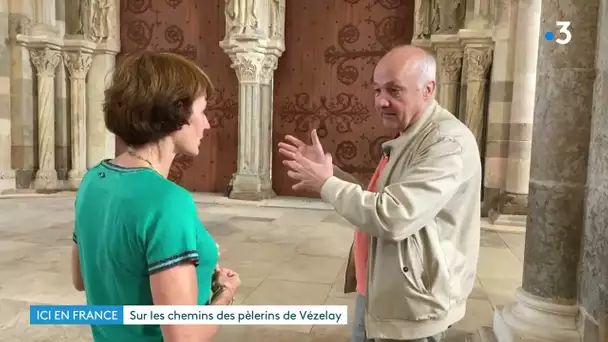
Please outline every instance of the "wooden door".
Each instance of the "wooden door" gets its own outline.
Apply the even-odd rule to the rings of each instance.
[[[199,155],[194,158],[178,156],[172,166],[169,178],[191,191],[223,192],[237,167],[238,111],[237,103],[238,95],[238,83],[235,73],[230,67],[230,61],[228,57],[218,45],[224,34],[224,0],[122,0],[121,5],[121,41],[123,53],[144,50],[175,52],[197,62],[209,75],[217,90],[211,97],[206,112],[212,127],[208,135],[202,141]]]
[[[316,128],[326,152],[331,153],[336,164],[367,183],[371,177],[381,157],[380,145],[390,138],[373,106],[373,91],[371,83],[374,66],[381,56],[393,46],[411,42],[413,27],[414,0],[307,0],[307,1],[286,1],[286,49],[275,74],[273,128],[273,140],[275,145],[287,134],[293,134],[308,142],[310,130]],[[295,193],[291,188],[293,182],[288,178],[280,156],[276,152],[273,157],[273,186],[276,194],[294,196],[313,196],[306,193]]]

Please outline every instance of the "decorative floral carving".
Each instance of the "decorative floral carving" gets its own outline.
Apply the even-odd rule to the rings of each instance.
[[[467,66],[467,82],[486,81],[490,68],[492,61],[492,51],[490,47],[484,48],[479,48],[466,46],[465,50],[465,54]]]
[[[30,57],[32,62],[36,69],[39,76],[44,77],[53,77],[55,74],[55,70],[59,64],[61,60],[61,54],[59,51],[48,48],[44,48],[40,49],[34,49],[30,50]]]
[[[258,61],[254,61],[251,56],[239,55],[233,57],[233,63],[231,66],[236,72],[238,78],[240,82],[255,82],[257,79],[259,67],[257,66],[260,64]]]
[[[92,55],[88,53],[78,52],[64,52],[64,63],[69,72],[71,77],[76,78],[82,79],[86,78],[87,73],[92,63]]]
[[[462,71],[463,55],[463,51],[459,49],[439,48],[437,50],[438,64],[440,73],[439,78],[439,82],[443,84],[454,83],[458,83],[460,79],[461,69]]]
[[[235,71],[240,82],[252,82],[264,84],[268,84],[272,82],[273,75],[278,63],[278,56],[270,54],[250,53],[251,54],[243,53],[239,53],[235,54],[231,54],[230,56],[233,62],[231,66]]]
[[[295,101],[286,101],[278,115],[280,119],[287,123],[296,123],[295,132],[308,132],[316,126],[319,137],[326,137],[328,133],[328,124],[334,124],[337,132],[340,133],[352,132],[352,124],[360,124],[366,121],[369,116],[369,111],[354,95],[343,93],[338,94],[335,99],[329,100],[325,97],[321,97],[318,103],[311,103],[310,95],[305,93],[295,94]]]
[[[275,69],[277,68],[278,62],[278,57],[274,55],[266,55],[263,60],[261,69],[260,74],[260,83],[265,84],[271,84],[273,79]]]

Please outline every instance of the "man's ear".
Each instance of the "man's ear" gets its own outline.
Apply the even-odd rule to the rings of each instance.
[[[434,96],[436,86],[436,82],[434,81],[429,81],[423,90],[423,95],[425,100],[427,100],[432,97]]]

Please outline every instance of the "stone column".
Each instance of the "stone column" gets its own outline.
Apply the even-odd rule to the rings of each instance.
[[[38,152],[38,169],[36,173],[34,185],[36,189],[52,189],[56,187],[57,177],[57,173],[55,167],[55,118],[54,114],[55,90],[55,71],[61,60],[61,55],[59,51],[59,46],[49,44],[40,46],[32,46],[30,52],[31,60],[37,72],[37,88]]]
[[[91,167],[104,159],[113,158],[115,154],[115,136],[105,128],[103,109],[104,92],[111,81],[117,54],[120,50],[120,39],[118,31],[119,23],[119,0],[104,0],[104,7],[95,7],[84,12],[91,13],[98,19],[93,21],[88,17],[81,17],[80,19],[83,30],[82,34],[85,38],[97,43],[93,56],[91,67],[88,74],[86,87],[87,97],[87,167]]]
[[[437,97],[439,104],[456,116],[458,116],[458,105],[461,75],[463,59],[463,48],[457,35],[432,35],[431,40],[434,48],[436,52],[438,68]]]
[[[471,129],[475,136],[480,150],[483,146],[483,130],[485,122],[486,98],[488,75],[492,61],[492,42],[490,38],[486,37],[474,37],[469,37],[463,38],[464,52],[465,73],[463,76],[466,87],[466,91],[464,107],[464,113],[460,113],[461,120]]]
[[[249,200],[261,200],[275,196],[272,186],[271,177],[272,135],[273,90],[273,75],[279,58],[284,50],[284,0],[262,0],[254,2],[255,6],[251,11],[244,11],[248,8],[239,3],[243,0],[231,0],[226,5],[226,38],[219,44],[231,59],[239,81],[239,131],[238,168],[232,179],[232,187],[231,198]]]
[[[66,40],[64,50],[64,61],[70,76],[70,98],[71,106],[70,110],[71,136],[71,168],[68,173],[68,182],[70,187],[74,189],[78,188],[81,180],[87,170],[86,150],[87,148],[87,132],[86,128],[87,116],[86,76],[92,63],[92,54],[96,45],[90,41],[82,40]]]
[[[16,188],[15,177],[15,173],[12,167],[11,152],[12,141],[11,140],[11,124],[10,99],[10,82],[11,62],[9,58],[3,58],[0,64],[0,108],[4,108],[0,113],[0,193],[8,190],[12,190]],[[0,53],[4,56],[10,56],[10,46],[7,45],[9,30],[9,11],[8,0],[0,0]]]
[[[585,220],[585,198],[590,187],[587,181],[590,141],[601,140],[596,137],[591,138],[591,121],[594,108],[594,93],[591,86],[596,78],[596,61],[598,34],[599,0],[573,0],[567,1],[547,0],[542,2],[540,32],[552,31],[557,34],[556,21],[564,20],[564,13],[571,22],[574,37],[567,46],[540,38],[538,57],[536,89],[543,92],[535,100],[528,208],[522,288],[517,290],[517,302],[506,306],[495,313],[493,328],[496,336],[500,342],[539,340],[546,341],[580,341],[577,298],[582,233]],[[605,112],[599,111],[598,124],[605,121]],[[605,219],[601,218],[599,223],[605,233]],[[597,291],[601,284],[595,283],[592,287]],[[597,97],[597,104],[607,100]],[[596,165],[606,165],[604,159]],[[603,199],[605,190],[601,189]]]
[[[541,0],[518,1],[518,8],[516,32],[514,42],[515,46],[513,96],[511,108],[510,121],[508,153],[506,176],[505,193],[500,205],[500,212],[506,214],[525,214],[527,209],[527,199],[530,171],[530,160],[536,81],[536,72],[540,27]]]
[[[70,143],[69,102],[69,79],[68,72],[62,63],[56,70],[55,83],[55,138],[56,168],[58,175],[59,184],[63,187],[67,186],[67,178],[70,166],[70,152],[71,148]],[[54,12],[56,17],[55,24],[57,28],[59,37],[65,37],[66,30],[65,13],[65,9],[66,5],[65,0],[56,0],[56,11]]]

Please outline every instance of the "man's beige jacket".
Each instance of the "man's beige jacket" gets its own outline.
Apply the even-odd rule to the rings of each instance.
[[[397,138],[383,144],[383,151],[390,151],[388,163],[377,181],[377,192],[365,191],[360,185],[353,183],[353,177],[336,168],[333,175],[323,186],[321,193],[323,199],[334,206],[335,210],[358,229],[370,235],[367,286],[365,327],[369,338],[408,340],[428,337],[442,332],[465,316],[466,300],[474,287],[480,240],[481,165],[479,150],[474,135],[465,125],[446,110],[433,101],[420,117]],[[355,288],[353,251],[352,247],[346,277],[345,292],[353,292]]]

